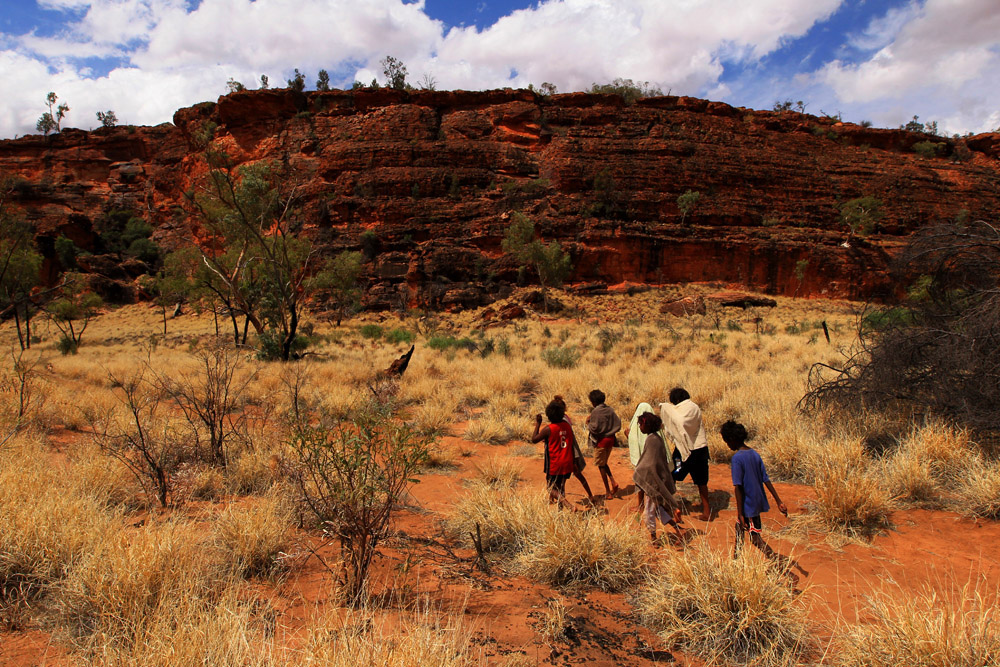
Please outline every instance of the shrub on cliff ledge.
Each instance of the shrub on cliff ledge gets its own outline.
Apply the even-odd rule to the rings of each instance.
[[[502,243],[503,250],[513,256],[521,265],[533,268],[538,276],[543,298],[544,311],[548,313],[548,288],[561,285],[571,272],[573,265],[568,254],[564,252],[558,242],[543,243],[540,239],[534,239],[534,223],[525,215],[515,211]]]
[[[649,82],[636,82],[631,79],[625,79],[620,77],[609,83],[601,84],[593,83],[588,93],[597,94],[610,94],[620,96],[627,104],[631,104],[640,98],[660,96],[664,94],[660,88]]]

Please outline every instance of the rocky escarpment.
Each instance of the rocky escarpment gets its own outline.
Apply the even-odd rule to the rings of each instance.
[[[94,222],[108,209],[132,209],[155,227],[154,238],[169,249],[196,233],[183,197],[206,173],[196,136],[209,124],[215,128],[215,142],[237,161],[285,160],[301,175],[306,233],[327,253],[360,246],[363,232],[373,231],[377,240],[367,267],[370,306],[413,305],[453,308],[481,304],[517,278],[516,266],[500,250],[512,210],[530,215],[544,240],[557,240],[573,255],[575,281],[587,283],[717,281],[736,283],[770,293],[859,298],[886,297],[894,292],[885,268],[906,237],[921,226],[966,215],[996,220],[1000,202],[1000,134],[953,140],[904,131],[867,128],[792,112],[755,111],[698,99],[670,96],[645,99],[628,106],[617,96],[573,94],[542,97],[525,90],[462,92],[370,90],[303,93],[270,89],[237,93],[176,112],[173,124],[77,131],[0,142],[0,170],[19,177],[16,202],[35,225],[50,281],[60,269],[53,250],[54,238],[64,234],[85,250],[95,245]],[[867,238],[850,238],[839,218],[842,203],[864,195],[881,199],[884,216]],[[678,196],[690,190],[702,195],[686,214],[678,208]],[[913,147],[930,139],[941,144],[935,157],[922,157]]]

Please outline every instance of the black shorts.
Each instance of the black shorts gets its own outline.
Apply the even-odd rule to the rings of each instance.
[[[558,474],[554,475],[550,474],[546,474],[546,483],[549,490],[557,492],[564,495],[565,493],[565,486],[570,474]]]
[[[676,481],[682,481],[689,473],[691,476],[691,481],[696,485],[707,485],[709,474],[709,451],[707,446],[698,449],[692,450],[687,460],[682,462],[678,470],[674,471],[673,476]]]
[[[752,529],[752,532],[760,532],[762,528],[762,524],[761,519],[759,515],[751,517],[743,517],[743,522],[744,528]]]

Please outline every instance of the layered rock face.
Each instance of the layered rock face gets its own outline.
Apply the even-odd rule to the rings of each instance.
[[[459,308],[486,303],[517,278],[516,265],[502,254],[501,243],[513,210],[530,216],[543,240],[558,240],[574,259],[574,281],[586,283],[720,281],[774,294],[887,299],[898,290],[886,272],[893,253],[919,227],[964,216],[995,220],[1000,209],[1000,134],[949,140],[911,132],[866,128],[792,112],[753,111],[698,99],[667,96],[626,104],[616,96],[572,94],[544,98],[528,91],[454,92],[373,90],[302,93],[272,90],[237,93],[176,112],[173,125],[65,131],[48,138],[33,136],[0,142],[0,171],[20,177],[15,201],[35,225],[50,281],[60,269],[52,246],[61,233],[86,250],[95,244],[94,222],[107,210],[131,209],[155,227],[154,239],[169,249],[198,236],[198,220],[191,215],[183,193],[198,187],[207,170],[196,136],[214,126],[215,144],[239,163],[268,159],[288,163],[301,180],[304,232],[327,254],[360,247],[363,232],[373,231],[377,243],[368,245],[369,305]],[[865,239],[850,237],[839,216],[842,203],[865,195],[880,199],[884,216]],[[941,143],[936,158],[917,155],[912,146],[927,139]],[[690,190],[701,194],[690,211],[681,212],[677,197]]]

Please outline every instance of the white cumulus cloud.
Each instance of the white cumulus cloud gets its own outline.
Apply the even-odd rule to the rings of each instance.
[[[921,5],[913,4],[900,14],[885,18],[865,34],[878,33],[883,25],[892,24],[894,34],[881,48],[867,59],[857,63],[833,61],[817,72],[817,79],[829,87],[840,102],[868,112],[875,121],[889,125],[903,123],[915,114],[926,120],[937,119],[944,130],[956,132],[992,130],[996,128],[996,112],[1000,104],[1000,3],[995,0],[927,0]]]
[[[33,132],[47,92],[55,91],[71,108],[66,126],[95,127],[95,111],[113,109],[123,123],[153,124],[169,120],[174,109],[220,96],[230,76],[254,88],[261,74],[269,75],[272,86],[283,85],[294,67],[304,71],[311,85],[319,68],[328,69],[336,86],[382,77],[379,59],[391,54],[407,64],[411,83],[432,75],[440,88],[478,89],[554,82],[562,91],[579,90],[620,76],[649,82],[679,94],[708,95],[745,105],[751,83],[723,79],[726,64],[753,65],[832,16],[845,0],[545,0],[513,12],[487,27],[450,27],[428,15],[423,0],[166,0],[39,0],[40,7],[66,12],[65,29],[57,35],[0,34],[0,137]],[[850,48],[870,51],[863,62],[835,61],[814,72],[808,81],[771,82],[776,87],[808,91],[815,106],[838,106],[888,123],[905,114],[937,117],[962,130],[983,127],[998,107],[996,77],[999,0],[918,0],[883,15],[847,40]],[[935,105],[913,106],[920,95],[935,95]],[[97,77],[90,70],[106,71],[108,61],[117,66]]]

